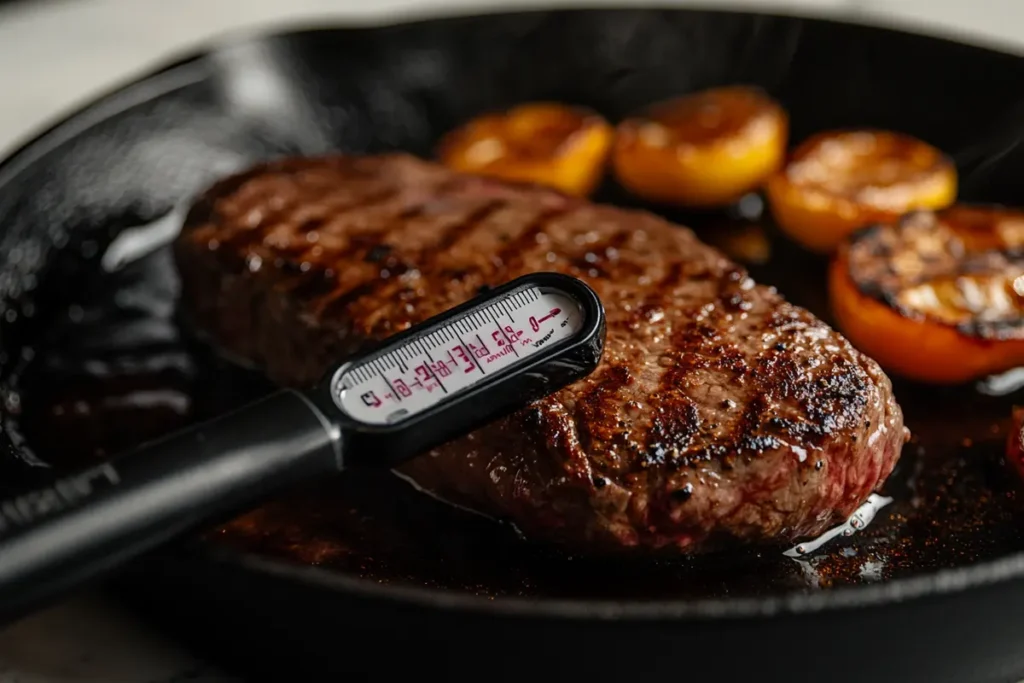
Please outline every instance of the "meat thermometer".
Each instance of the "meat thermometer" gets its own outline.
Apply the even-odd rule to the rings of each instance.
[[[311,478],[356,467],[392,467],[539,399],[591,373],[602,355],[605,333],[604,310],[596,294],[583,281],[558,273],[538,273],[516,279],[388,339],[374,349],[332,368],[311,391],[285,389],[223,416],[154,441],[0,503],[0,620],[11,621],[70,589],[95,578],[201,524],[239,512],[286,487]]]

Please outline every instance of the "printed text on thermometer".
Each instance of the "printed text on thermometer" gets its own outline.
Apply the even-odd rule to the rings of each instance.
[[[577,333],[582,323],[580,310],[573,300],[563,294],[530,288],[500,299],[372,361],[358,365],[344,375],[337,386],[339,405],[355,419],[368,423],[387,424],[414,414],[439,402],[446,396],[471,386],[488,376]]]

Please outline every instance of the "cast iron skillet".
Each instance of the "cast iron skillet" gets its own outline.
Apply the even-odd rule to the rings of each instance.
[[[742,82],[763,86],[789,108],[794,142],[823,127],[872,126],[903,130],[951,152],[960,168],[963,200],[1021,203],[1024,59],[973,47],[893,31],[815,20],[729,12],[573,10],[440,19],[386,27],[298,31],[235,41],[177,62],[87,107],[20,149],[0,167],[0,359],[3,382],[3,484],[21,485],[52,467],[73,465],[226,408],[269,389],[256,376],[228,367],[182,332],[173,315],[177,281],[166,247],[139,255],[136,244],[171,234],[188,199],[223,173],[281,154],[402,149],[428,156],[440,134],[481,111],[527,100],[554,99],[591,106],[614,120],[656,99],[719,84]],[[883,493],[895,500],[865,532],[833,544],[811,561],[796,562],[773,550],[686,563],[591,562],[520,542],[507,528],[425,499],[391,478],[351,477],[300,492],[135,565],[113,587],[210,657],[261,680],[322,680],[329,676],[415,674],[509,680],[546,674],[608,679],[631,675],[677,680],[702,675],[710,680],[1011,681],[1024,677],[1024,546],[1014,483],[999,460],[1013,396],[989,396],[971,387],[936,390],[896,381],[896,395],[916,436]],[[773,256],[752,273],[825,317],[823,265],[768,229]],[[734,217],[669,214],[713,241],[734,228]],[[633,202],[609,182],[600,199]]]

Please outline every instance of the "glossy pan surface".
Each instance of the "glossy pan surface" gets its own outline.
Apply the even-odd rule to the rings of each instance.
[[[614,121],[650,102],[700,88],[735,82],[760,85],[790,111],[794,142],[824,128],[868,126],[906,131],[941,147],[959,164],[962,200],[1024,204],[1024,153],[1020,149],[1024,59],[973,47],[871,27],[744,13],[636,9],[535,12],[422,21],[396,26],[302,30],[231,41],[177,62],[101,100],[38,137],[0,165],[0,357],[4,387],[2,484],[29,481],[44,463],[67,468],[269,391],[260,378],[219,361],[183,330],[174,317],[177,277],[163,242],[172,236],[191,197],[218,177],[264,158],[286,154],[401,149],[429,157],[440,135],[477,113],[529,100],[551,99],[591,106]],[[352,477],[299,491],[141,563],[115,587],[214,656],[275,680],[370,672],[481,672],[498,681],[547,672],[598,677],[714,674],[716,679],[998,681],[1024,678],[1024,543],[1014,482],[999,459],[1014,396],[991,396],[971,387],[936,390],[896,380],[896,395],[916,436],[883,494],[893,499],[866,530],[799,562],[773,551],[651,566],[593,562],[525,544],[500,525],[425,499],[390,477]],[[665,212],[712,243],[739,230],[765,236],[772,256],[750,266],[753,275],[826,318],[823,261],[788,244],[763,218]],[[637,204],[609,181],[598,200]]]

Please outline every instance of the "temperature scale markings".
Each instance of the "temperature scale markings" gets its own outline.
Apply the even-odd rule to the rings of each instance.
[[[486,348],[486,346],[479,334],[476,334],[476,339],[480,342],[481,346],[482,347]],[[514,347],[512,351],[515,351]],[[515,354],[518,356],[518,353]]]
[[[389,379],[382,373],[381,377],[386,383],[389,389],[397,402],[401,402],[401,397],[396,390]]]
[[[480,370],[481,374],[486,374],[483,369],[478,360],[475,354],[470,351],[470,347],[460,336],[459,340],[463,347],[467,351],[467,355],[472,358],[475,365]]]
[[[496,324],[499,330],[505,338],[512,350],[515,356],[520,356],[514,344],[506,332],[502,327],[500,323],[496,319]]]
[[[434,371],[433,366],[435,362],[434,360],[428,352],[426,352],[426,356],[429,361],[427,365],[428,370],[430,374],[437,382],[439,386],[446,395],[448,391]]]
[[[348,389],[379,376],[384,380],[397,401],[402,399],[386,375],[389,368],[397,368],[403,373],[408,372],[407,362],[411,362],[418,355],[425,355],[431,364],[435,362],[429,350],[443,347],[446,342],[458,342],[467,352],[470,346],[465,343],[464,336],[475,335],[481,346],[486,346],[477,330],[486,327],[492,320],[515,354],[520,355],[498,319],[502,314],[511,322],[515,322],[514,313],[540,298],[540,291],[535,287],[516,293],[483,309],[470,313],[422,338],[410,342],[389,353],[366,362],[344,377],[343,386]],[[449,392],[428,363],[428,371],[445,393]],[[485,375],[484,369],[475,354],[468,353],[477,368]],[[450,350],[445,352],[453,365],[458,363]]]
[[[376,360],[369,362],[366,366],[365,373],[367,376],[367,380],[381,373],[376,365]]]

